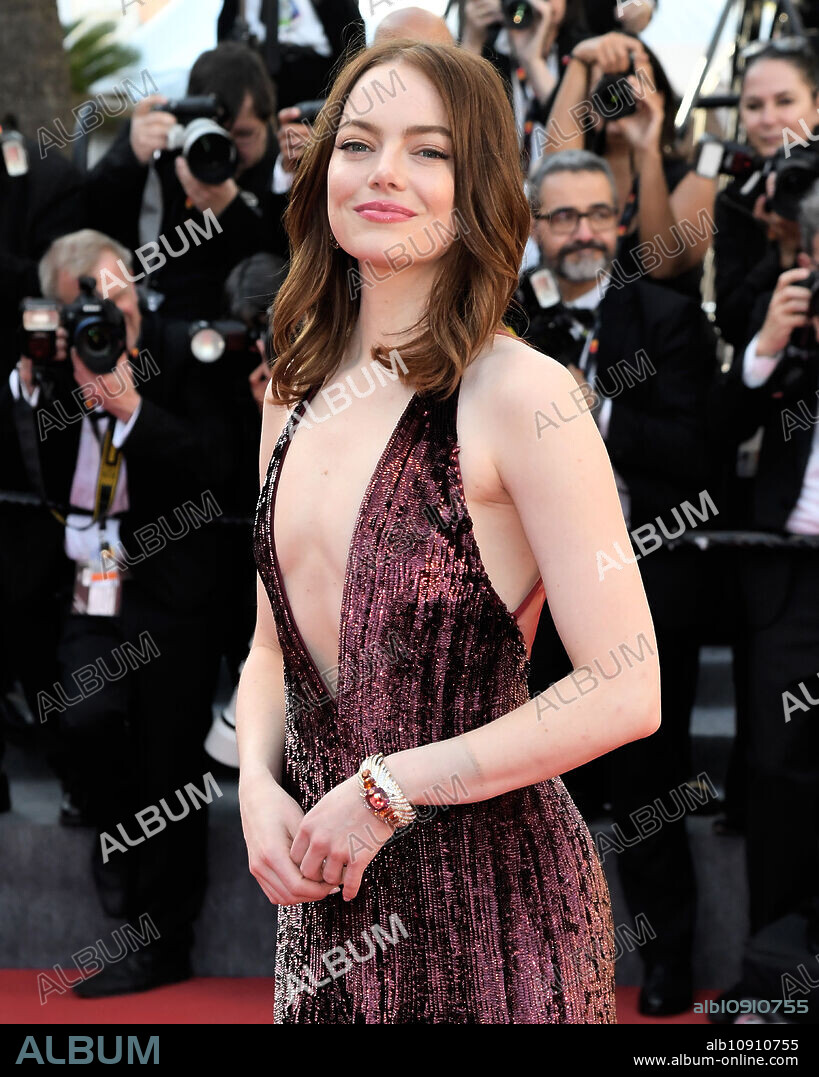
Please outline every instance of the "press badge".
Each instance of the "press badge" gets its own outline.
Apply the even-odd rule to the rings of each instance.
[[[528,279],[541,308],[549,308],[560,302],[560,293],[553,275],[547,268],[537,269]]]
[[[102,544],[98,558],[77,562],[72,607],[72,613],[94,616],[116,616],[120,613],[122,577],[110,545]]]
[[[0,127],[2,151],[6,171],[9,177],[13,178],[25,175],[28,171],[28,158],[23,136],[14,131],[6,133]]]

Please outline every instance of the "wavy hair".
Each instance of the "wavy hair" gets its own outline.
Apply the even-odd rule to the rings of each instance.
[[[467,365],[497,331],[515,335],[501,322],[514,293],[530,225],[514,119],[501,78],[489,62],[457,46],[391,39],[358,53],[340,71],[314,125],[313,135],[299,164],[284,219],[290,243],[290,269],[271,309],[274,361],[270,391],[277,403],[292,405],[332,375],[342,360],[345,344],[356,323],[360,306],[360,292],[351,297],[349,283],[358,271],[358,261],[341,248],[333,249],[327,210],[327,172],[344,106],[357,81],[371,69],[382,64],[409,64],[433,82],[444,104],[453,140],[454,186],[453,218],[460,222],[457,236],[441,256],[424,314],[404,332],[414,333],[399,352],[410,373],[398,375],[419,393],[440,394],[444,399],[454,391]],[[396,369],[388,357],[389,347],[378,343],[371,351],[372,360]],[[398,73],[391,69],[391,88]]]

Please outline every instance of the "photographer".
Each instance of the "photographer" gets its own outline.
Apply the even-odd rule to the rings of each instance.
[[[748,635],[746,752],[748,775],[746,842],[751,934],[763,933],[761,943],[749,942],[744,968],[763,966],[759,952],[805,954],[804,961],[819,948],[819,854],[816,801],[819,784],[819,727],[816,708],[819,662],[819,551],[815,548],[765,549],[743,549],[740,567]],[[720,387],[722,435],[735,445],[762,429],[761,445],[751,491],[751,527],[785,536],[819,536],[819,437],[819,187],[817,183],[799,207],[801,250],[796,254],[797,267],[781,273],[765,310],[761,328],[744,349],[737,349],[730,373]],[[728,997],[768,997],[750,985],[738,984]],[[797,955],[773,975],[765,986],[779,986],[781,973],[800,964]]]
[[[4,380],[17,360],[15,348],[21,298],[38,293],[37,262],[54,238],[85,225],[85,204],[82,177],[71,163],[54,150],[42,157],[36,142],[20,135],[9,122],[10,117],[3,120],[0,131],[3,153],[0,163],[0,380]]]
[[[0,398],[0,425],[18,431],[18,487],[40,495],[50,508],[45,518],[62,522],[58,683],[39,699],[40,722],[58,730],[62,761],[88,795],[89,812],[98,830],[91,866],[102,905],[109,915],[137,920],[147,912],[161,935],[149,948],[130,955],[73,988],[78,996],[89,997],[139,990],[190,977],[189,950],[205,891],[207,812],[199,810],[178,816],[177,792],[190,783],[200,788],[208,768],[202,746],[209,726],[218,655],[213,621],[219,574],[212,519],[221,513],[212,493],[223,483],[225,428],[212,392],[184,346],[152,315],[142,315],[133,284],[115,291],[107,302],[92,294],[120,260],[130,268],[129,253],[107,236],[87,230],[58,239],[45,255],[40,268],[42,291],[60,301],[62,325],[46,354],[42,334],[29,332],[27,349],[38,352],[38,362],[24,354]],[[177,819],[139,841],[134,815],[163,799]],[[135,847],[103,845],[103,834],[119,841],[121,823]],[[17,572],[39,572],[22,550]],[[137,651],[136,663],[124,658]]]
[[[499,0],[466,0],[462,9],[459,38],[463,47],[490,60],[504,77],[511,89],[513,107],[521,140],[525,169],[540,155],[543,140],[537,135],[548,118],[551,102],[564,73],[563,59],[579,41],[588,36],[582,0],[530,0],[527,24],[520,28],[512,28],[511,14],[522,6]]]
[[[799,238],[796,222],[766,208],[772,186],[753,190],[750,198],[743,193],[749,177],[736,178],[717,197],[715,211],[716,232],[714,240],[716,320],[724,339],[737,348],[746,344],[755,303],[772,290],[781,271],[795,267]],[[807,142],[805,133],[816,128],[819,88],[814,58],[806,41],[782,39],[746,49],[738,113],[749,147],[762,161],[773,162],[778,153],[783,159],[786,130]]]
[[[215,95],[223,128],[233,139],[237,161],[235,177],[211,184],[196,178],[185,155],[167,152],[169,134],[177,127],[177,117],[160,108],[168,100],[155,94],[140,101],[113,146],[89,174],[87,186],[93,224],[136,252],[142,240],[162,240],[155,272],[146,267],[148,286],[165,296],[161,312],[167,317],[190,319],[209,317],[219,307],[225,278],[234,265],[262,249],[288,257],[287,243],[281,220],[287,199],[272,192],[272,177],[278,146],[271,122],[275,109],[274,91],[259,56],[248,47],[228,41],[198,58],[189,75],[188,94],[194,97]],[[140,232],[140,211],[151,164],[161,186],[162,210],[160,227],[147,237]],[[222,152],[227,148],[223,139],[211,137],[211,147],[217,141]],[[203,237],[200,241],[186,222],[193,222]]]
[[[699,227],[703,214],[712,213],[716,191],[716,180],[696,174],[675,149],[674,117],[679,102],[658,59],[638,38],[617,32],[583,41],[574,49],[547,124],[545,153],[559,153],[562,149],[583,147],[605,158],[616,177],[622,241],[617,260],[625,277],[643,273],[694,298],[699,296],[702,262],[711,242],[710,230]],[[600,87],[603,76],[612,76],[620,88],[618,94],[627,107],[618,115],[609,108]],[[651,262],[635,250],[641,244],[650,244]],[[694,229],[681,231],[681,222],[693,223]]]
[[[701,492],[709,490],[709,468],[704,417],[707,393],[716,370],[715,338],[697,302],[643,279],[624,285],[599,277],[610,268],[617,244],[616,184],[606,161],[583,150],[544,157],[528,183],[534,233],[542,263],[522,280],[517,296],[529,321],[512,318],[514,329],[535,347],[564,363],[579,383],[578,412],[592,410],[611,459],[627,524],[632,535],[658,525],[669,538],[686,529],[678,507],[687,501],[702,505]],[[663,724],[655,735],[617,749],[604,769],[597,761],[564,777],[582,812],[594,813],[605,799],[605,779],[610,772],[613,816],[622,833],[632,833],[631,814],[690,779],[692,772],[689,726],[696,688],[699,648],[706,610],[697,551],[656,548],[641,544],[640,569],[657,635],[660,660]],[[646,973],[639,1003],[641,1013],[656,1016],[680,1012],[691,1006],[696,884],[683,817],[668,823],[659,832],[618,852],[618,869],[631,915],[646,914],[657,934],[639,950]],[[571,664],[545,605],[532,649],[530,691],[539,692],[571,671]],[[546,442],[577,415],[557,413],[543,402],[537,414],[538,435]],[[600,587],[604,586],[611,567],[602,569]],[[664,529],[676,517],[671,534]]]

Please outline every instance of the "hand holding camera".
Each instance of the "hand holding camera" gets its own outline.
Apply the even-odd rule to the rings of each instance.
[[[647,55],[639,40],[631,36],[617,32],[611,32],[604,35],[583,40],[572,51],[572,57],[588,66],[597,65],[603,74],[621,76],[630,72],[633,63],[641,66],[647,63]]]
[[[179,155],[174,162],[177,177],[191,203],[199,212],[203,213],[209,208],[218,218],[239,194],[239,188],[234,179],[228,179],[218,184],[209,184],[201,182],[191,171],[188,161],[184,156]]]
[[[102,406],[103,410],[117,419],[127,423],[139,404],[140,396],[134,385],[130,361],[127,354],[122,354],[115,365],[114,370],[107,373],[97,373],[88,367],[79,356],[75,348],[71,352],[75,382],[85,390],[83,396]]]
[[[809,269],[800,267],[787,271],[780,276],[770,302],[764,323],[757,341],[757,355],[764,357],[773,357],[784,351],[794,331],[806,326],[812,313],[811,308],[814,301],[815,290],[805,284],[812,275]]]
[[[151,95],[137,102],[132,116],[130,134],[130,142],[133,153],[141,164],[146,165],[150,163],[155,153],[167,149],[169,132],[177,125],[177,120],[170,112],[158,110],[167,103],[167,98],[161,95]]]
[[[607,131],[609,135],[616,138],[621,137],[628,143],[637,156],[654,151],[659,152],[661,147],[661,139],[665,114],[665,105],[661,94],[655,89],[647,88],[652,85],[651,70],[646,57],[643,62],[633,59],[630,74],[623,76],[634,91],[633,98],[618,119],[609,120]],[[637,76],[638,71],[642,77],[644,84],[641,92],[640,81]]]
[[[301,103],[279,111],[277,137],[282,158],[282,166],[285,172],[294,172],[312,136],[312,126],[325,100],[314,100]]]

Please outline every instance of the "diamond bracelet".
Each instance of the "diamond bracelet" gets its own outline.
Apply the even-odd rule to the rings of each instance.
[[[383,753],[377,753],[366,758],[361,765],[357,775],[360,794],[374,814],[387,822],[396,830],[409,825],[416,820],[416,811],[407,799],[384,762]]]

